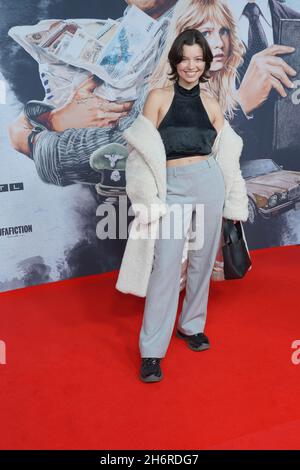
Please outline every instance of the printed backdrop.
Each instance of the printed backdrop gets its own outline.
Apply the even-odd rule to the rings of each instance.
[[[261,0],[256,2],[260,9],[261,38],[254,42],[248,30],[248,19],[242,13],[247,1],[219,0],[114,0],[56,1],[40,0],[13,0],[1,4],[0,37],[2,46],[0,52],[0,156],[0,291],[119,269],[127,238],[119,234],[121,207],[128,209],[130,205],[125,192],[125,164],[128,150],[122,134],[142,110],[149,89],[169,85],[167,53],[177,34],[188,27],[198,28],[208,40],[214,56],[209,87],[218,99],[225,116],[244,141],[241,165],[249,196],[249,220],[244,226],[250,249],[281,245],[300,244],[300,165],[299,161],[300,133],[300,51],[300,1]],[[105,221],[113,219],[117,237],[105,237]],[[37,135],[32,147],[28,141],[33,128]],[[272,44],[296,47],[291,53]],[[27,119],[22,107],[32,101],[26,108]],[[35,118],[40,115],[38,128]]]

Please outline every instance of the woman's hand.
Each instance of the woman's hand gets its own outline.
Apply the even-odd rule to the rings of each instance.
[[[70,128],[106,127],[115,123],[120,118],[127,114],[133,105],[133,101],[120,104],[106,100],[100,97],[96,96],[93,92],[97,85],[96,79],[92,76],[79,85],[65,105],[50,112],[43,115],[43,121],[49,129],[60,132]]]

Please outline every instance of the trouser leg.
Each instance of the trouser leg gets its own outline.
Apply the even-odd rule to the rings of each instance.
[[[205,179],[202,183],[201,194],[201,199],[204,204],[204,237],[202,249],[188,249],[188,261],[186,287],[186,291],[181,313],[178,322],[178,328],[183,334],[192,335],[204,331],[207,313],[207,306],[211,275],[214,263],[218,250],[222,224],[222,213],[224,202],[225,190],[223,177],[220,169],[216,163],[211,168]],[[196,213],[194,210],[192,218],[192,227],[195,232]]]
[[[141,357],[164,357],[166,353],[173,331],[178,305],[182,257],[185,239],[186,234],[190,224],[192,211],[192,206],[185,206],[184,208],[177,206],[178,213],[175,212],[175,217],[182,229],[180,238],[176,239],[171,229],[171,237],[164,239],[161,235],[166,227],[174,225],[170,221],[171,211],[160,219],[160,237],[155,242],[155,254],[152,273],[151,273],[147,291],[142,327],[140,333],[139,345],[140,349]],[[172,202],[172,197],[168,197],[168,204]]]

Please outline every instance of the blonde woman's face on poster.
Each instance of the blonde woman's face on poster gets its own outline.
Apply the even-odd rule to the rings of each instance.
[[[229,29],[217,23],[207,22],[202,24],[199,30],[204,36],[208,43],[211,49],[214,58],[211,64],[210,71],[215,72],[221,70],[224,66],[229,54],[230,48],[230,33]]]

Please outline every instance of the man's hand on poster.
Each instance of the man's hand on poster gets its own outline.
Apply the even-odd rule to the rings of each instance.
[[[240,87],[237,93],[237,99],[245,113],[250,113],[264,103],[267,99],[272,88],[273,88],[283,97],[287,96],[283,86],[284,85],[289,88],[293,88],[293,84],[287,75],[294,76],[298,73],[281,58],[276,56],[279,54],[293,53],[295,49],[293,47],[275,44],[256,54],[252,57],[248,68],[241,83]]]
[[[106,127],[114,123],[121,117],[127,114],[131,108],[134,102],[125,102],[121,104],[114,103],[97,96],[93,92],[97,85],[97,81],[92,76],[83,82],[75,91],[68,102],[63,106],[52,111],[44,113],[38,117],[38,121],[50,130],[61,132],[69,128]],[[19,152],[28,156],[30,152],[28,144],[28,138],[32,130],[32,126],[25,117],[23,112],[8,127],[9,136],[12,147]]]
[[[92,76],[80,84],[76,89],[66,104],[61,107],[43,115],[43,123],[47,125],[48,129],[60,132],[70,128],[106,127],[115,124],[117,120],[127,114],[132,107],[133,101],[118,104],[95,95],[94,90],[98,85],[97,80]]]

